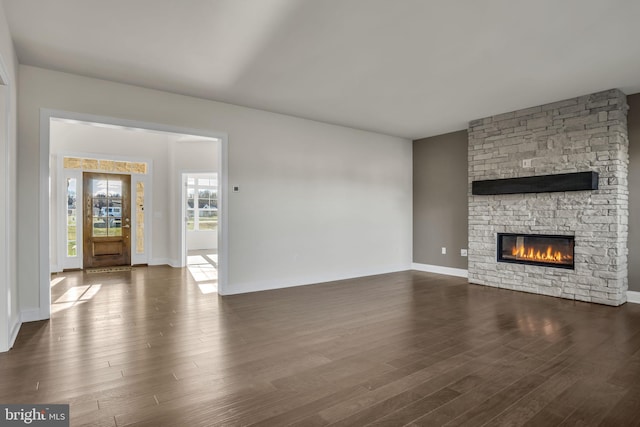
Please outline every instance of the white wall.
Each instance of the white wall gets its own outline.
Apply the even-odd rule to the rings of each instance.
[[[38,275],[34,265],[40,238],[32,226],[38,222],[39,142],[39,108],[49,108],[212,131],[227,132],[229,137],[228,165],[229,185],[240,185],[240,193],[229,193],[228,207],[229,227],[229,270],[227,293],[233,293],[304,284],[407,269],[411,261],[411,200],[412,186],[411,141],[257,110],[26,66],[20,66],[19,143],[19,209],[21,217],[19,256],[21,305],[24,310],[39,306]]]
[[[107,156],[129,156],[136,159],[151,159],[153,172],[152,179],[153,217],[151,232],[153,237],[151,246],[152,264],[154,259],[165,260],[170,257],[170,247],[169,196],[169,135],[165,133],[132,130],[108,127],[98,127],[85,124],[79,124],[57,121],[52,121],[50,129],[51,155],[57,158],[61,153],[96,153],[100,158],[100,154]],[[51,224],[56,224],[58,219],[56,213],[62,211],[57,205],[58,198],[56,193],[59,186],[54,167],[51,172],[52,201]],[[51,229],[50,237],[51,265],[60,265],[55,248],[58,248],[56,228]]]
[[[0,351],[7,351],[12,345],[20,325],[18,286],[17,277],[17,173],[16,169],[17,161],[16,128],[18,62],[16,57],[3,6],[0,1],[0,65],[7,80],[0,99],[4,104],[0,111],[4,115],[0,122],[0,154],[1,163],[0,168]]]
[[[217,250],[218,244],[218,236],[217,229],[212,230],[208,230],[202,231],[198,230],[192,231],[187,231],[186,235],[187,243],[187,250]]]

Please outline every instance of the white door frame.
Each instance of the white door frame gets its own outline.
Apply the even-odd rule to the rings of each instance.
[[[77,205],[76,215],[80,224],[84,215],[83,188],[83,172],[100,172],[93,170],[73,169],[64,169],[64,157],[87,158],[94,158],[102,160],[108,160],[147,163],[147,175],[125,172],[118,173],[131,176],[130,205],[132,209],[131,220],[131,236],[129,244],[131,245],[131,264],[147,264],[151,261],[150,252],[151,243],[149,233],[144,234],[144,252],[142,256],[136,253],[135,244],[137,237],[137,216],[135,211],[136,203],[136,183],[142,181],[145,186],[144,220],[145,228],[151,230],[152,224],[153,201],[151,196],[153,191],[152,182],[154,167],[152,159],[143,157],[127,156],[121,156],[109,154],[97,154],[89,151],[85,152],[60,150],[57,154],[56,165],[56,179],[52,180],[52,191],[54,186],[54,181],[57,193],[57,204],[51,204],[57,208],[56,235],[57,233],[56,257],[57,263],[51,266],[51,272],[59,272],[65,269],[83,269],[83,253],[84,249],[83,236],[83,226],[77,226],[77,256],[73,258],[68,258],[66,237],[67,233],[67,198],[66,179],[70,177],[77,179],[77,195],[80,201]]]
[[[50,244],[49,240],[50,226],[49,210],[50,198],[49,192],[50,160],[50,122],[52,118],[83,121],[135,129],[140,129],[215,138],[220,140],[219,148],[219,159],[220,167],[219,172],[220,192],[218,196],[222,208],[219,212],[219,294],[224,295],[226,292],[228,268],[228,217],[227,213],[228,151],[228,137],[227,133],[147,122],[97,115],[42,108],[40,112],[40,170],[39,193],[39,276],[40,300],[39,315],[40,319],[29,320],[42,320],[50,318],[51,312],[50,271]]]
[[[222,206],[222,202],[220,195],[222,188],[220,177],[220,173],[215,171],[197,170],[190,170],[188,171],[179,171],[179,177],[181,185],[181,195],[182,206],[180,211],[181,215],[180,219],[181,241],[181,248],[180,267],[184,267],[187,266],[187,253],[188,249],[187,240],[186,217],[187,216],[186,207],[187,193],[186,189],[187,183],[186,179],[188,175],[211,174],[216,174],[218,177],[218,219],[220,225],[220,213]],[[221,231],[219,225],[217,232],[217,240],[218,254],[219,254],[222,241]],[[219,169],[220,164],[216,165]]]

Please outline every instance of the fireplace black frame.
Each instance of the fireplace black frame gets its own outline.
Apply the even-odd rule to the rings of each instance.
[[[575,236],[571,235],[555,235],[537,234],[515,233],[497,233],[497,247],[496,258],[497,262],[518,264],[525,265],[531,265],[575,270]],[[502,257],[503,243],[502,237],[514,237],[512,236],[530,238],[537,238],[560,239],[569,240],[572,242],[571,249],[571,264],[565,264],[528,260],[520,260],[504,258]]]

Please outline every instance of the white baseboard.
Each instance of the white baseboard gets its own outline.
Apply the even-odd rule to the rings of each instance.
[[[148,264],[149,266],[166,265],[170,265],[170,261],[171,262],[168,258],[153,258],[149,260]]]
[[[41,315],[40,309],[35,308],[37,309],[32,309],[22,310],[20,314],[21,321],[22,323],[35,321],[44,320]]]
[[[412,269],[414,270],[433,273],[466,278],[468,277],[468,270],[464,269],[453,268],[433,265],[417,263],[412,263]]]
[[[17,316],[9,332],[9,349],[13,347],[21,326],[22,325],[21,316]]]
[[[640,304],[640,292],[636,291],[627,291],[627,302],[632,303]]]
[[[325,274],[303,279],[294,279],[272,280],[257,282],[234,284],[230,284],[226,286],[224,292],[218,292],[222,295],[232,295],[293,287],[319,284],[323,283],[364,277],[410,270],[410,265],[402,265],[400,266],[377,269],[370,269],[339,274]]]
[[[63,269],[56,265],[51,265],[50,268],[50,273],[59,273],[63,271]]]

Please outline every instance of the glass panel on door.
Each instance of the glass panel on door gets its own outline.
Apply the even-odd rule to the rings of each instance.
[[[106,208],[108,204],[107,192],[108,180],[104,179],[92,179],[92,197],[91,202],[93,222],[92,232],[92,236],[99,237],[107,236],[107,220],[106,215],[107,211]]]
[[[122,236],[122,182],[118,179],[92,179],[92,212],[93,219],[92,236],[96,237],[117,236]]]

